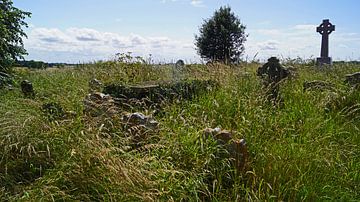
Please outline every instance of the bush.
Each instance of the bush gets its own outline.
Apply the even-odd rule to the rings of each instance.
[[[213,17],[205,21],[200,30],[199,36],[195,36],[195,43],[199,55],[206,60],[211,62],[218,61],[226,63],[235,62],[239,61],[239,58],[244,51],[244,47],[243,43],[246,41],[245,26],[241,24],[240,19],[232,12],[230,7],[222,7],[217,11],[216,10]]]

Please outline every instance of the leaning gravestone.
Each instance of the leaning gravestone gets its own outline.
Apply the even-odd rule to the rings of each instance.
[[[332,60],[330,56],[329,58],[329,36],[334,30],[335,32],[335,25],[332,25],[329,21],[328,19],[324,19],[322,23],[317,29],[316,31],[319,32],[322,36],[321,51],[321,55],[318,59],[317,57],[317,64],[321,66],[321,65],[326,64],[330,65],[332,64]]]

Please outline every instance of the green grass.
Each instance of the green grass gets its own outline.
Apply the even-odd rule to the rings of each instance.
[[[359,71],[359,65],[339,64],[330,69],[321,70],[305,64],[292,64],[297,70],[297,76],[281,83],[281,95],[284,100],[284,107],[275,107],[267,102],[260,80],[255,75],[258,64],[246,64],[237,67],[192,65],[186,66],[185,77],[191,79],[213,79],[221,83],[219,88],[189,101],[175,102],[164,107],[163,112],[154,118],[160,122],[159,131],[144,135],[143,143],[144,147],[137,150],[130,149],[129,133],[116,118],[111,119],[104,117],[91,118],[83,115],[83,100],[89,91],[88,82],[95,77],[105,83],[133,84],[151,81],[168,81],[173,79],[171,67],[146,65],[138,63],[104,62],[72,68],[37,70],[16,69],[18,83],[23,79],[29,79],[33,84],[37,95],[34,100],[24,98],[18,88],[12,91],[0,90],[0,201],[7,201],[159,201],[197,201],[327,201],[360,201],[360,195],[360,113],[359,109],[360,93],[343,84],[345,74]],[[228,160],[218,157],[223,150],[211,140],[202,140],[202,130],[207,127],[220,127],[224,129],[237,131],[236,138],[246,138],[250,154],[250,166],[246,173],[237,173]],[[77,115],[71,118],[50,122],[41,109],[43,103],[56,102],[62,105],[66,111],[75,111]],[[337,92],[303,91],[303,81],[322,80],[334,83]]]

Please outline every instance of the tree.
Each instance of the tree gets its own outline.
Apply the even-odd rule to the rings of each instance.
[[[200,28],[199,32],[200,32],[199,36],[195,35],[195,45],[196,45],[198,54],[204,59],[211,62],[218,61],[226,63],[234,62],[238,61],[240,57],[244,50],[244,43],[246,40],[247,34],[245,34],[245,26],[241,24],[240,19],[232,12],[230,7],[222,7],[214,13],[214,15],[210,19],[204,20],[204,22]]]
[[[0,0],[0,72],[5,72],[9,71],[12,64],[16,59],[23,59],[23,55],[27,54],[23,46],[23,42],[22,37],[26,37],[26,35],[22,28],[23,26],[27,27],[27,23],[23,20],[27,17],[30,17],[31,13],[23,11],[13,6],[13,2],[10,0]]]

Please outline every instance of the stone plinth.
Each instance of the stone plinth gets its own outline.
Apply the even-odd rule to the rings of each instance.
[[[323,65],[325,64],[332,65],[332,58],[330,57],[319,57],[316,59],[316,63],[319,65]]]

